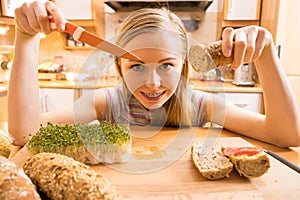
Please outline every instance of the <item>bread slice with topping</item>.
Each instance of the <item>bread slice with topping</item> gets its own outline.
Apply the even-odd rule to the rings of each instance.
[[[236,170],[237,170],[240,175],[249,178],[254,178],[259,177],[266,173],[270,167],[270,163],[269,159],[267,155],[263,150],[262,148],[256,147],[222,147],[222,153],[229,158],[234,165]]]
[[[227,177],[229,177],[229,175],[233,168],[233,165],[227,157],[223,155],[221,151],[216,151],[212,148],[210,152],[206,153],[205,153],[202,147],[202,145],[198,144],[193,144],[191,150],[192,156],[192,160],[202,176],[208,179],[213,180],[221,179]]]

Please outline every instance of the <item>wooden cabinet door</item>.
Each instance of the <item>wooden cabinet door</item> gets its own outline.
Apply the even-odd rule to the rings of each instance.
[[[218,95],[223,97],[227,100],[228,100],[237,106],[247,110],[259,113],[262,113],[263,111],[263,105],[262,107],[263,102],[262,98],[262,93],[218,93]]]
[[[299,35],[300,31],[300,19],[299,15],[300,7],[300,0],[288,0],[290,1],[282,0],[264,0],[262,4],[261,25],[266,28],[272,33],[275,45],[279,48],[279,52],[281,63],[282,63],[287,74],[292,76],[296,75],[300,76],[300,62],[298,61],[299,53],[298,49],[300,45]]]
[[[1,0],[1,13],[2,11],[1,15],[4,16],[10,17],[14,17],[14,10],[18,7],[20,7],[23,3],[28,2],[32,2],[36,0]],[[44,2],[48,0],[38,0]]]
[[[300,0],[263,0],[262,5],[261,21],[261,25],[269,30],[273,36],[274,42],[279,49],[280,60],[282,64],[295,93],[300,109],[300,62],[298,61],[299,53],[298,49],[300,45],[299,35],[300,31],[300,19],[299,15],[300,9]]]
[[[43,113],[55,110],[61,108],[71,105],[74,101],[74,90],[72,89],[56,89],[46,88],[42,88],[39,90],[40,94],[41,110]]]
[[[299,57],[299,52],[300,42],[299,38],[300,32],[300,0],[290,0],[288,1],[284,0],[280,0],[279,10],[278,15],[278,19],[277,36],[276,43],[280,48],[280,59],[284,67],[287,74],[292,76],[296,75],[300,76],[300,63],[298,59]]]

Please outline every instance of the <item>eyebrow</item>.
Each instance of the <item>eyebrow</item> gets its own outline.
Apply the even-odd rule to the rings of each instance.
[[[176,60],[176,58],[172,57],[167,57],[169,58],[165,58],[159,61],[159,63],[163,62],[167,60]]]
[[[158,63],[161,63],[167,60],[174,60],[177,58],[171,57],[167,57],[169,58],[165,58],[158,61]],[[133,60],[128,60],[134,62],[139,62],[143,64],[145,64],[145,62],[144,62],[140,60],[141,61]]]

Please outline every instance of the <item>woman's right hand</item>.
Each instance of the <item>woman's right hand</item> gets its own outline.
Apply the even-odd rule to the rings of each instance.
[[[49,34],[54,31],[50,28],[49,16],[52,16],[55,22],[58,31],[63,31],[65,28],[65,21],[62,13],[59,9],[53,2],[49,1],[43,2],[39,1],[35,1],[31,3],[28,2],[24,3],[20,7],[15,9],[15,19],[17,30],[17,32],[26,37],[30,37],[34,36],[40,32],[45,34]]]

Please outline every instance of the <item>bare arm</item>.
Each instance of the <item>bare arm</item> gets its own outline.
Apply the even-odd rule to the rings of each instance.
[[[15,55],[12,67],[8,95],[8,127],[9,131],[15,138],[14,144],[23,145],[25,141],[23,137],[28,135],[30,133],[34,133],[39,127],[40,123],[42,123],[42,117],[40,109],[38,90],[38,72],[37,68],[38,64],[40,38],[38,33],[43,32],[47,34],[51,32],[49,24],[48,13],[50,13],[56,20],[58,27],[63,27],[63,19],[61,14],[57,10],[53,9],[53,2],[47,2],[44,4],[35,2],[31,4],[26,3],[15,10],[16,30],[15,51]]]
[[[297,106],[296,100],[283,69],[277,56],[270,33],[261,27],[248,27],[234,32],[233,30],[225,30],[223,34],[223,49],[232,49],[232,40],[235,39],[233,68],[237,67],[243,62],[254,61],[260,80],[262,86],[265,105],[265,115],[252,112],[239,108],[228,102],[222,105],[222,101],[213,101],[209,103],[209,110],[215,106],[223,107],[226,110],[224,119],[220,118],[215,118],[217,123],[223,124],[225,128],[229,129],[238,133],[280,146],[300,146],[300,122],[299,109]],[[208,116],[212,117],[211,112]]]
[[[46,124],[46,122],[67,124],[74,123],[87,123],[97,119],[97,112],[99,112],[100,118],[104,111],[106,103],[105,92],[102,90],[97,90],[91,94],[85,95],[72,104],[61,109],[46,113],[41,114],[38,87],[38,63],[40,38],[38,33],[41,32],[48,34],[52,32],[50,28],[49,18],[48,14],[52,16],[59,31],[64,31],[64,19],[60,10],[52,2],[48,1],[44,4],[40,2],[25,3],[15,11],[16,27],[15,56],[12,68],[9,86],[8,105],[9,114],[8,119],[8,128],[10,133],[15,137],[14,144],[19,145],[23,145],[29,138],[29,134],[35,134],[40,127],[40,124]],[[98,110],[94,109],[97,103]]]

